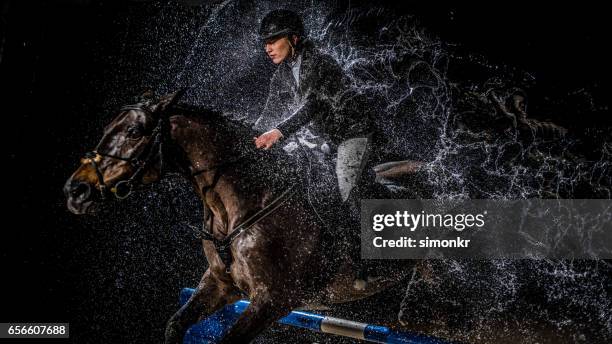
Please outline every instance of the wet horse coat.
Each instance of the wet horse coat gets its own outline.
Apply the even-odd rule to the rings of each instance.
[[[134,107],[121,113],[106,129],[97,151],[114,154],[98,155],[99,163],[95,167],[86,159],[65,185],[69,208],[76,213],[92,212],[102,201],[93,190],[106,184],[111,186],[134,175],[135,167],[127,161],[111,157],[131,156],[145,150],[152,142],[155,123],[166,121],[169,141],[159,151],[172,152],[172,165],[191,181],[209,215],[205,220],[214,237],[220,240],[232,233],[237,226],[275,200],[278,195],[290,186],[300,182],[291,160],[281,152],[273,153],[255,150],[251,140],[255,133],[248,127],[207,110],[197,110],[174,106],[175,96],[169,96],[154,104],[148,103],[140,104],[147,112]],[[170,319],[166,332],[166,343],[180,343],[189,326],[224,306],[246,296],[252,302],[223,339],[223,343],[243,343],[249,341],[275,321],[296,308],[354,300],[371,295],[396,282],[412,269],[399,269],[400,273],[370,284],[366,290],[358,291],[351,288],[354,276],[350,259],[329,253],[329,246],[323,245],[329,234],[317,219],[303,193],[296,192],[273,212],[260,220],[235,238],[229,247],[232,258],[231,264],[228,268],[211,240],[203,240],[204,250],[209,266],[189,301]],[[161,178],[160,156],[143,174],[142,183],[151,183]],[[140,128],[142,135],[133,135],[135,128]],[[169,156],[164,156],[164,164],[168,164]]]

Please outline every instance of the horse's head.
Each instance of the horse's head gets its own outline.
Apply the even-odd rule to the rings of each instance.
[[[94,213],[103,202],[111,198],[125,199],[137,185],[150,183],[158,180],[161,175],[161,146],[165,135],[169,135],[167,109],[176,102],[183,92],[179,92],[163,97],[158,101],[144,100],[140,103],[123,107],[113,121],[105,127],[103,136],[94,151],[86,153],[81,160],[81,164],[66,182],[64,188],[68,209],[75,214]]]

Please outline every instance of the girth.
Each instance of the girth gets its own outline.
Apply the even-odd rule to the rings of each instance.
[[[215,247],[217,252],[224,264],[226,273],[230,273],[230,269],[233,259],[231,252],[231,246],[235,239],[259,222],[276,211],[281,206],[297,192],[296,183],[288,188],[280,195],[263,208],[248,218],[232,230],[227,236],[222,239],[217,239],[212,233],[213,218],[211,213],[210,230],[207,229],[206,223],[204,223],[202,230],[196,227],[188,224],[188,225],[196,234],[200,239],[212,242]]]

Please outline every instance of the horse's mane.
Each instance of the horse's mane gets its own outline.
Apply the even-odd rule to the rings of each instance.
[[[202,123],[211,123],[228,138],[230,145],[234,147],[235,154],[242,157],[241,164],[249,176],[260,183],[273,180],[277,183],[289,174],[296,173],[295,159],[292,159],[278,144],[272,149],[267,151],[256,149],[252,139],[262,133],[252,128],[252,123],[239,119],[235,118],[229,114],[213,109],[198,105],[182,104],[178,104],[173,107],[173,113],[189,117],[189,118]],[[290,177],[292,180],[295,176]]]
[[[261,134],[252,128],[252,123],[239,119],[234,118],[231,114],[226,113],[210,108],[198,105],[184,104],[178,104],[173,107],[174,112],[181,115],[186,116],[193,120],[203,123],[212,123],[217,130],[221,132],[226,136],[231,138],[231,144],[244,153],[255,154],[252,142],[252,138]]]
[[[177,104],[172,108],[182,115],[188,116],[192,119],[209,122],[213,122],[225,129],[230,129],[236,131],[240,134],[252,134],[257,135],[256,131],[252,127],[252,123],[239,119],[235,118],[229,114],[210,108],[199,105],[185,104]]]

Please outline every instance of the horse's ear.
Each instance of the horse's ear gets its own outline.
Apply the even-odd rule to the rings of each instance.
[[[150,88],[146,88],[139,96],[136,97],[136,102],[139,103],[146,103],[150,102],[154,100],[155,95],[154,91]]]
[[[161,113],[167,110],[177,103],[180,99],[186,92],[189,88],[182,88],[177,91],[173,93],[162,96],[159,101],[155,106],[153,111],[157,113]]]

